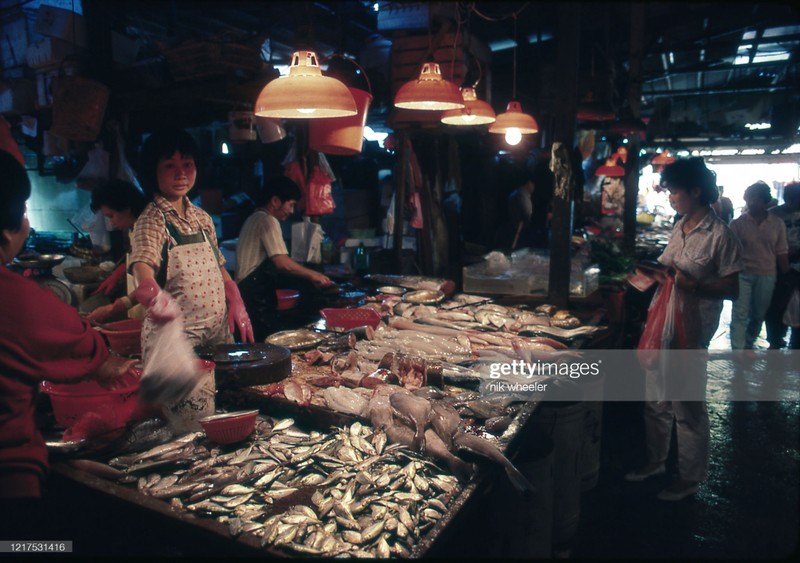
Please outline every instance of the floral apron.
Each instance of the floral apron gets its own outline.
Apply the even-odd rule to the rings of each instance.
[[[166,278],[162,286],[175,300],[182,313],[185,333],[193,347],[234,343],[228,328],[224,286],[216,253],[204,231],[187,235],[182,234],[164,218],[169,238],[166,247]],[[175,429],[188,431],[199,428],[198,419],[215,413],[215,397],[214,369],[202,371],[200,384],[185,399],[173,405],[167,405],[163,412]],[[143,360],[146,361],[148,351],[154,343],[155,324],[146,316],[143,324],[142,337]]]

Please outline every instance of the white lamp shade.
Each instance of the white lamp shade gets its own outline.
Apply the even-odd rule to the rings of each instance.
[[[266,84],[259,95],[255,105],[255,115],[274,119],[287,118],[321,118],[344,117],[356,115],[357,111],[354,99],[349,89],[341,82],[334,78],[323,76],[319,67],[316,53],[312,51],[299,51],[294,53],[288,76],[279,77]]]
[[[465,104],[463,108],[445,111],[442,115],[441,121],[446,124],[461,126],[471,126],[482,125],[493,123],[496,119],[495,113],[491,106],[486,102],[478,99],[476,94],[474,88],[462,88],[462,97]]]
[[[502,134],[506,134],[510,129],[514,129],[518,130],[520,134],[533,134],[539,131],[538,125],[536,121],[531,115],[523,113],[519,102],[515,101],[510,101],[505,112],[497,116],[496,120],[489,128],[489,133]]]
[[[443,79],[438,63],[428,62],[423,65],[418,79],[411,80],[403,84],[397,92],[394,99],[394,104],[397,108],[436,111],[456,109],[464,107],[464,102],[457,86],[453,83]]]

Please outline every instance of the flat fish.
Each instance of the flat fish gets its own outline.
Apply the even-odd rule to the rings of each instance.
[[[390,395],[389,402],[397,415],[411,422],[415,429],[412,448],[417,451],[421,452],[425,452],[425,428],[428,422],[431,411],[431,403],[425,399],[408,394],[397,394]]]
[[[465,451],[485,457],[503,466],[513,486],[522,494],[528,496],[534,491],[533,485],[520,473],[502,453],[499,449],[490,442],[477,436],[464,432],[458,432],[454,438],[454,442],[459,451]]]

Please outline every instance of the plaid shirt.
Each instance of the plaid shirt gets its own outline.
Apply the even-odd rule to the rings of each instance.
[[[165,218],[182,234],[188,235],[204,230],[213,248],[218,248],[215,228],[212,219],[205,211],[194,205],[184,196],[186,208],[185,217],[180,217],[174,207],[160,194],[155,194],[153,201],[149,203],[137,219],[133,230],[132,247],[129,263],[129,272],[135,262],[142,262],[148,265],[158,272],[161,266],[162,250],[169,237],[165,223]],[[225,260],[221,253],[217,253],[220,265],[224,266]]]

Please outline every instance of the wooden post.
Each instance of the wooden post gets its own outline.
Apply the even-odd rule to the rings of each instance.
[[[562,94],[557,100],[555,108],[552,153],[550,166],[554,174],[555,187],[552,202],[551,242],[550,247],[549,301],[560,307],[566,307],[569,299],[569,288],[571,261],[571,244],[573,213],[573,170],[571,154],[573,148],[577,105],[580,10],[580,3],[559,4],[558,15],[558,89]]]
[[[636,228],[636,211],[638,200],[639,174],[639,137],[637,133],[629,138],[625,180],[625,189],[623,213],[623,246],[626,254],[633,256],[635,252]],[[644,37],[645,16],[644,12],[646,5],[639,3],[633,3],[631,7],[630,56],[630,63],[628,97],[632,116],[638,119],[641,113],[642,79],[642,64]]]
[[[397,155],[394,174],[395,186],[395,207],[394,214],[393,247],[394,248],[396,273],[402,273],[403,263],[403,229],[405,198],[405,185],[407,177],[408,159],[408,153],[406,149],[406,134],[402,132],[397,132]]]

